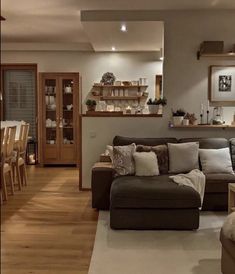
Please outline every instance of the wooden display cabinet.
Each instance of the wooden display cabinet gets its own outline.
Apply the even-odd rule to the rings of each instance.
[[[48,164],[79,164],[79,139],[78,141],[79,132],[79,73],[40,73],[40,93],[39,112],[41,119],[40,124],[41,142],[40,146],[41,156],[41,164],[45,165]]]

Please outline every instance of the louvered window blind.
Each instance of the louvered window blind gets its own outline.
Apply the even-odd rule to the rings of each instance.
[[[30,70],[22,70],[5,70],[4,73],[4,114],[5,120],[15,120],[20,121],[22,120],[30,124],[30,129],[29,136],[36,137],[36,99],[35,80],[36,82],[35,76],[35,72]]]

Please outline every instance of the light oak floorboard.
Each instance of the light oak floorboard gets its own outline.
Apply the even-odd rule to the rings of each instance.
[[[48,167],[44,168],[40,167],[31,166],[27,168],[28,178],[28,186],[23,188],[21,192],[17,191],[14,196],[9,196],[9,200],[1,208],[2,213],[1,234],[2,255],[1,268],[3,274],[87,274],[89,266],[94,243],[98,216],[98,212],[91,208],[91,194],[89,191],[79,192],[78,187],[78,171],[76,168],[54,167]]]

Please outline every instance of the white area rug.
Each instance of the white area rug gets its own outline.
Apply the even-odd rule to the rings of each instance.
[[[104,212],[100,211],[94,248],[90,265],[89,274],[220,274],[220,267],[221,247],[219,239],[219,232],[227,213],[215,212],[201,212],[200,227],[197,231],[142,231],[120,230],[112,230],[109,226],[109,212]]]

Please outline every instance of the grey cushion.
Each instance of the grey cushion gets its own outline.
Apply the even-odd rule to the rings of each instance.
[[[111,189],[111,208],[196,208],[200,207],[201,202],[200,199],[200,195],[193,188],[186,186],[180,186],[170,180],[168,175],[161,175],[159,176],[147,177],[125,176],[116,178],[113,182]]]
[[[199,155],[199,146],[198,142],[188,142],[184,143],[174,144],[168,143],[169,161],[169,173],[176,173],[189,172],[194,169],[198,169],[199,167],[199,159],[198,161]]]
[[[115,136],[113,140],[113,145],[115,146],[119,146],[128,145],[134,143],[137,145],[155,146],[170,143],[177,143],[177,139],[175,138],[143,138],[131,137]]]
[[[222,148],[229,147],[229,141],[227,139],[223,138],[182,138],[184,139],[179,139],[178,143],[191,142],[199,142],[199,148],[204,149],[218,149]]]
[[[215,193],[222,192],[228,192],[228,184],[231,183],[235,183],[235,176],[234,174],[230,174],[218,173],[216,174],[206,174],[206,181],[205,192]]]

